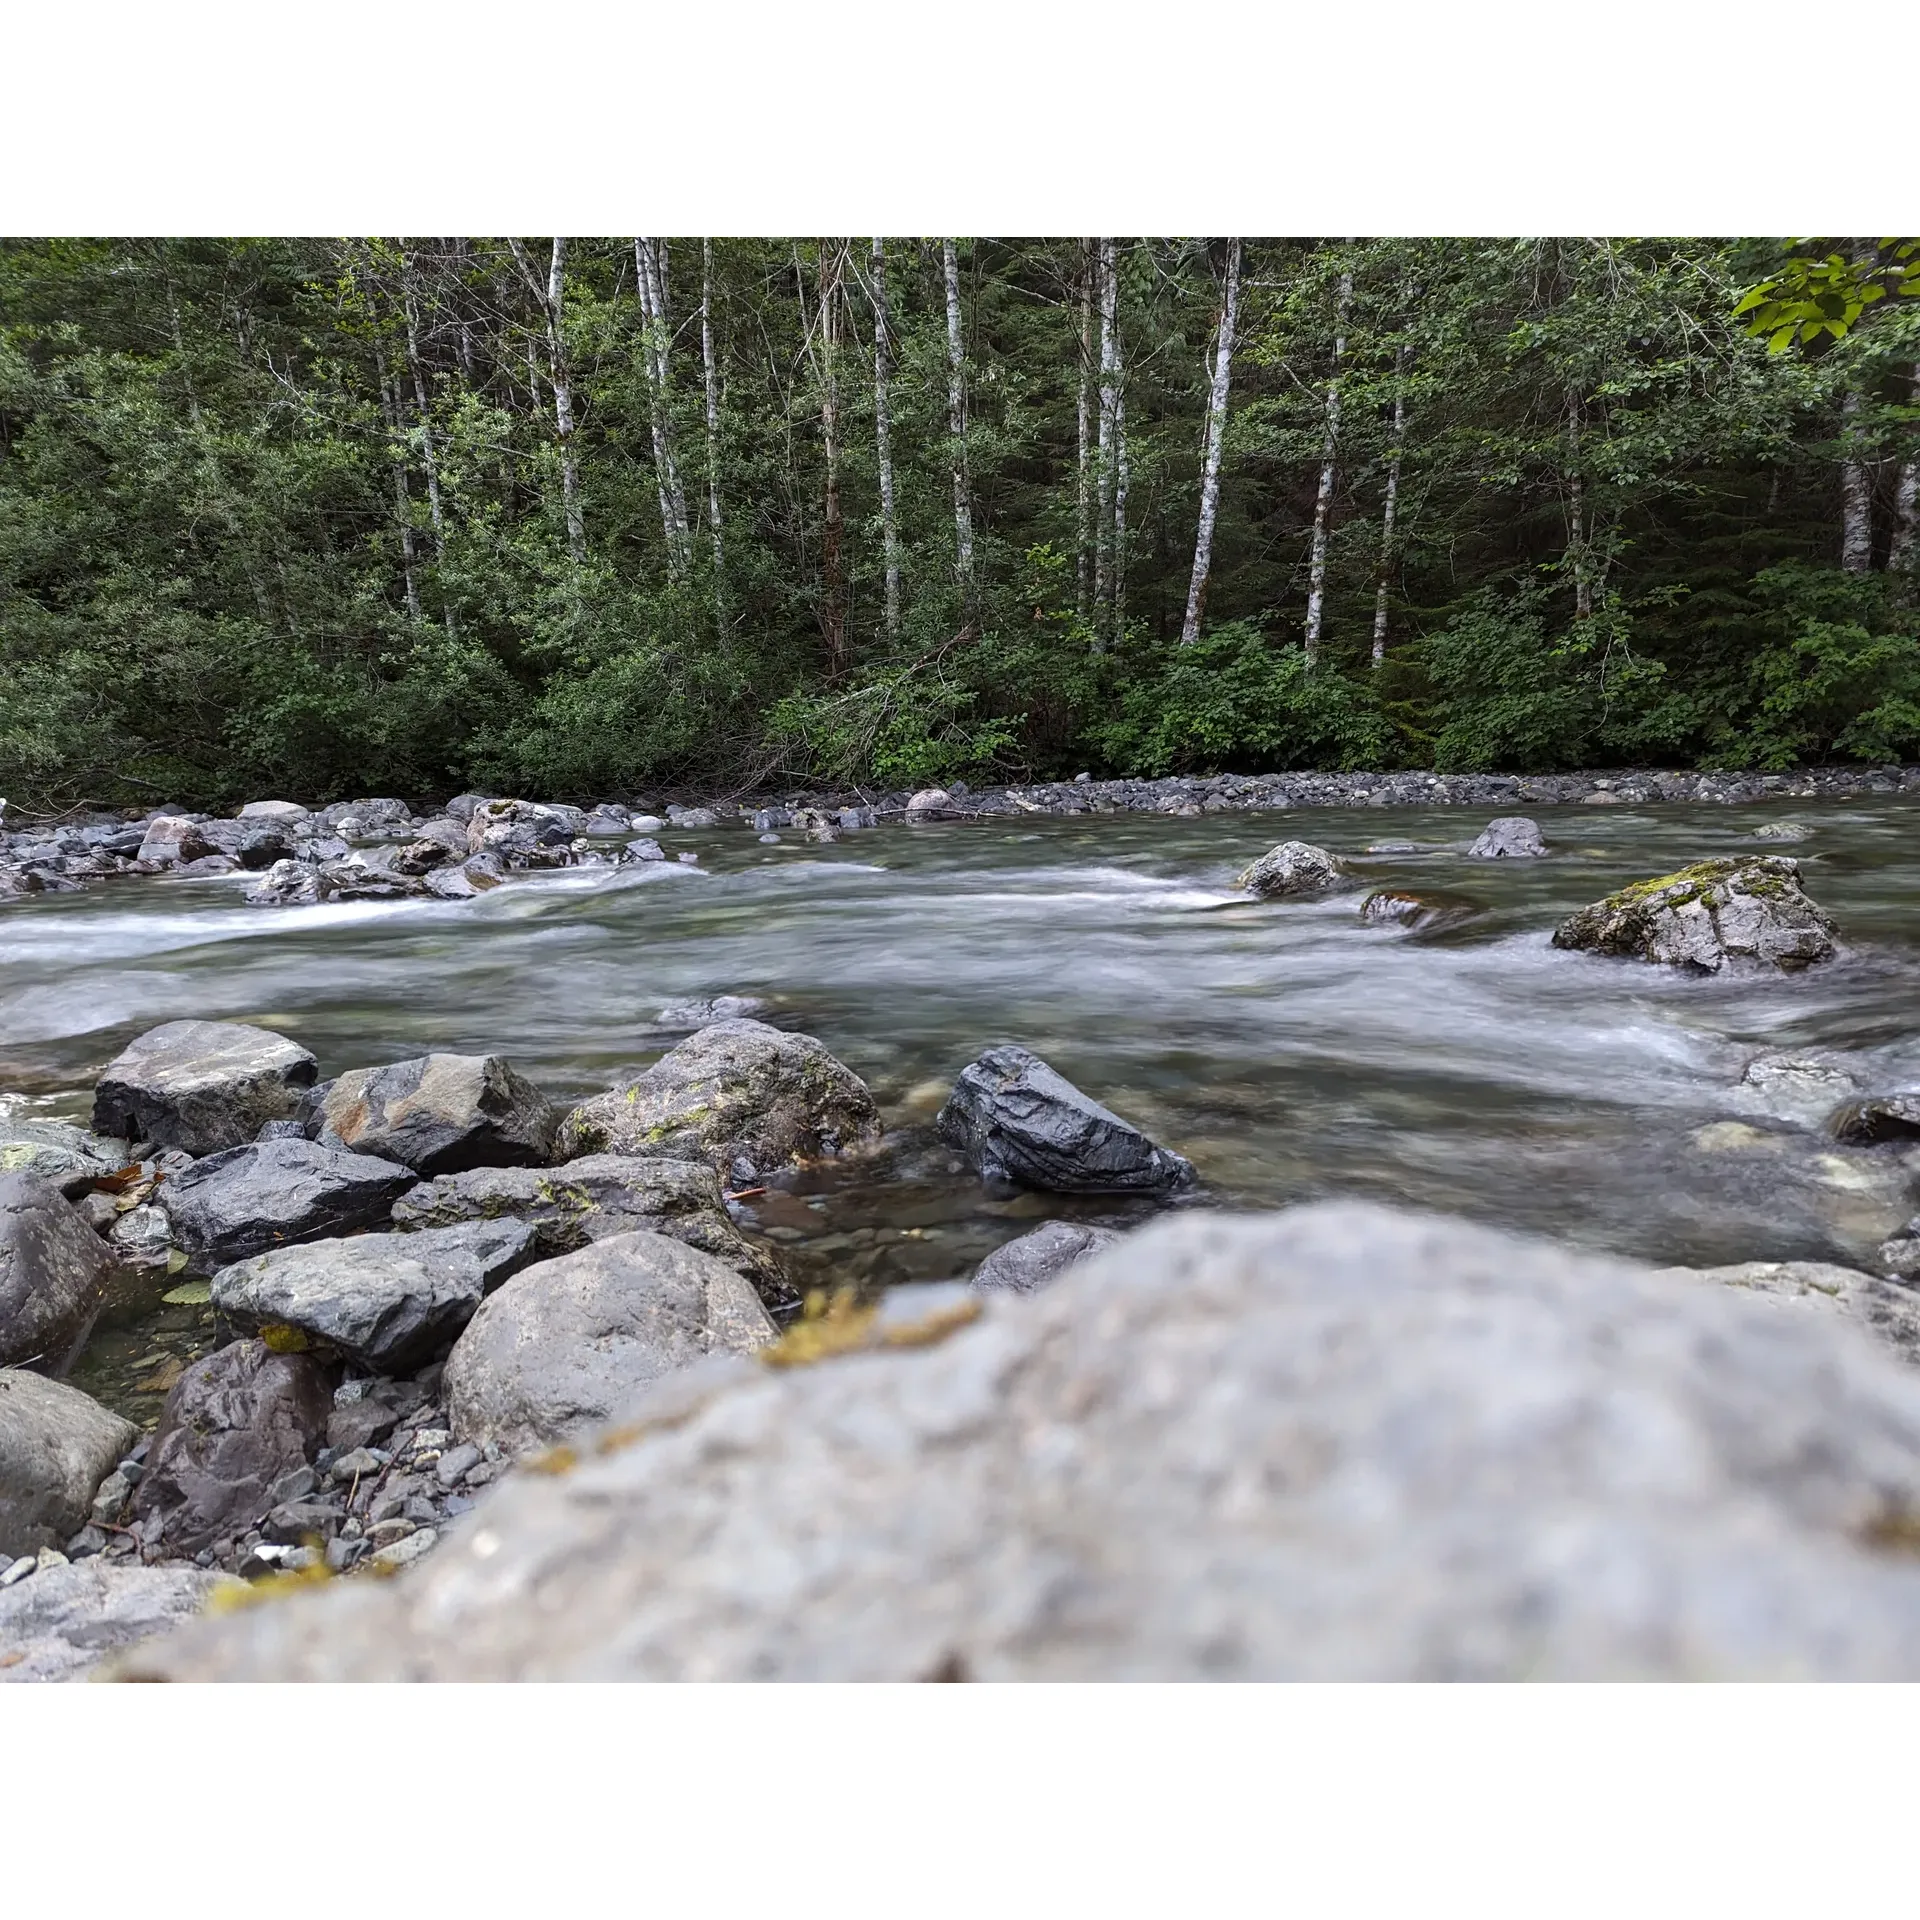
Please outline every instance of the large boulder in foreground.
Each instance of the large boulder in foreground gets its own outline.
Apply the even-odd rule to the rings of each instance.
[[[482,1221],[410,1234],[370,1234],[282,1248],[218,1270],[210,1282],[211,1303],[230,1323],[247,1332],[284,1324],[374,1372],[410,1373],[444,1354],[488,1293],[538,1257],[532,1228],[517,1220]]]
[[[190,1364],[169,1394],[131,1508],[146,1550],[188,1558],[220,1541],[234,1539],[265,1516],[272,1506],[271,1489],[282,1476],[309,1462],[324,1439],[332,1401],[332,1375],[308,1353],[275,1353],[259,1340],[245,1338]]]
[[[107,1656],[125,1652],[178,1622],[197,1616],[215,1589],[231,1583],[223,1575],[189,1566],[148,1567],[111,1562],[98,1557],[44,1569],[0,1594],[0,1649],[12,1662],[0,1667],[0,1682],[78,1681]]]
[[[62,1545],[86,1523],[96,1489],[138,1439],[137,1429],[80,1390],[27,1371],[0,1368],[0,1552],[15,1557]]]
[[[1325,849],[1300,841],[1287,841],[1271,849],[1237,875],[1234,886],[1264,899],[1310,896],[1339,890],[1352,884],[1344,863]]]
[[[1825,1262],[1770,1262],[1757,1261],[1700,1269],[1664,1269],[1738,1289],[1791,1312],[1851,1320],[1896,1357],[1920,1366],[1920,1294],[1896,1280]]]
[[[109,1064],[97,1085],[91,1125],[97,1134],[177,1148],[198,1157],[250,1142],[265,1122],[293,1116],[302,1090],[316,1082],[318,1068],[314,1055],[282,1035],[247,1024],[188,1020],[167,1023],[140,1036]]]
[[[1798,862],[1778,855],[1708,860],[1664,877],[1635,884],[1578,911],[1560,924],[1551,938],[1554,946],[1718,973],[1730,963],[1745,963],[1798,972],[1834,953],[1833,920],[1801,891]]]
[[[162,1184],[155,1195],[196,1272],[208,1273],[281,1246],[338,1235],[383,1221],[397,1197],[415,1183],[412,1171],[387,1159],[341,1151],[299,1138],[272,1138],[203,1159]]]
[[[0,1173],[0,1367],[36,1362],[54,1372],[63,1371],[72,1349],[100,1310],[113,1274],[113,1261],[105,1246],[51,1182],[29,1173]]]
[[[1266,1215],[1183,1214],[1131,1236],[1031,1300],[1000,1300],[944,1342],[779,1371],[743,1368],[663,1383],[569,1473],[509,1479],[403,1580],[327,1590],[186,1629],[122,1665],[136,1675],[185,1679],[1339,1679],[1920,1679],[1920,1379],[1847,1325],[1716,1286],[1453,1221],[1337,1202]]]
[[[776,1332],[750,1284],[723,1262],[660,1234],[637,1232],[602,1240],[572,1254],[528,1268],[485,1301],[448,1357],[444,1380],[454,1430],[461,1439],[514,1452],[564,1439],[618,1412],[650,1383],[712,1354],[750,1353],[772,1342]]]
[[[720,1259],[750,1280],[767,1304],[789,1303],[796,1297],[778,1262],[765,1248],[745,1239],[726,1210],[717,1173],[703,1162],[604,1154],[584,1156],[551,1169],[482,1168],[425,1181],[394,1202],[393,1225],[404,1231],[445,1227],[465,1221],[515,1219],[532,1227],[540,1259],[557,1257],[601,1239],[637,1231],[661,1233]]]
[[[490,1165],[544,1165],[550,1157],[558,1114],[542,1093],[501,1057],[436,1053],[383,1066],[346,1072],[330,1083],[320,1104],[323,1143],[404,1163],[427,1177]]]
[[[1048,1222],[1002,1245],[981,1262],[971,1277],[971,1288],[985,1292],[1001,1291],[1022,1294],[1035,1293],[1071,1267],[1116,1243],[1122,1236],[1111,1229],[1088,1223],[1057,1220]]]
[[[1028,1049],[1010,1044],[991,1047],[963,1070],[935,1122],[941,1137],[962,1151],[983,1177],[1050,1191],[1172,1193],[1196,1184],[1192,1163],[1157,1145],[1127,1121],[1088,1097]]]
[[[696,1032],[631,1081],[574,1108],[560,1124],[556,1152],[562,1160],[603,1153],[707,1161],[725,1178],[750,1179],[801,1161],[838,1154],[878,1139],[880,1128],[877,1107],[866,1084],[810,1036],[789,1033],[750,1019],[722,1021]]]

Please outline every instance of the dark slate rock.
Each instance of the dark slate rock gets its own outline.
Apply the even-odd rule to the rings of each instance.
[[[0,1367],[36,1362],[50,1372],[61,1373],[102,1307],[115,1265],[105,1245],[53,1184],[30,1173],[0,1173]]]
[[[1117,1242],[1122,1236],[1109,1228],[1069,1221],[1051,1221],[997,1248],[974,1272],[970,1284],[975,1290],[1035,1293],[1076,1263]]]
[[[277,1033],[249,1024],[189,1020],[167,1023],[140,1036],[109,1064],[96,1087],[92,1124],[98,1134],[178,1148],[195,1156],[213,1154],[251,1141],[266,1120],[293,1117],[300,1092],[317,1078],[317,1061],[305,1048]]]
[[[501,1057],[436,1053],[388,1065],[345,1072],[332,1083],[322,1104],[322,1143],[398,1161],[429,1177],[479,1166],[543,1165],[550,1159],[559,1115],[542,1093]]]

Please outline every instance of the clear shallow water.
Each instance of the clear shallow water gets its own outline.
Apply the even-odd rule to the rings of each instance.
[[[1755,1053],[1784,1046],[1839,1049],[1870,1084],[1920,1084],[1920,803],[1892,800],[1841,806],[1541,809],[1552,858],[1481,863],[1463,856],[1486,813],[1372,808],[1180,819],[1123,815],[886,827],[825,846],[761,846],[737,827],[661,837],[701,852],[703,866],[583,871],[516,882],[470,903],[374,903],[273,912],[240,905],[241,881],[138,881],[11,905],[0,913],[0,1088],[47,1112],[84,1117],[97,1071],[137,1031],[172,1017],[252,1019],[299,1038],[328,1072],[434,1049],[504,1052],[559,1099],[589,1094],[672,1043],[647,1025],[666,1001],[722,991],[766,996],[779,1023],[814,1033],[873,1084],[891,1128],[887,1153],[751,1202],[747,1221],[781,1241],[801,1280],[952,1277],[1022,1226],[1056,1213],[1125,1221],[1128,1205],[1033,1195],[990,1201],[931,1135],[930,1118],[957,1069],[992,1040],[1017,1039],[1198,1165],[1211,1200],[1259,1207],[1339,1193],[1432,1207],[1672,1263],[1819,1256],[1858,1260],[1910,1211],[1911,1171],[1889,1151],[1843,1154],[1758,1112],[1736,1085]],[[1753,827],[1789,815],[1814,829],[1791,853],[1847,943],[1843,958],[1800,978],[1694,979],[1551,949],[1555,919],[1622,882],[1754,844]],[[1355,858],[1373,884],[1466,895],[1485,911],[1438,938],[1360,925],[1355,894],[1308,905],[1249,903],[1228,891],[1233,872],[1273,842],[1297,835]],[[1756,1136],[1697,1131],[1731,1117],[1761,1126]],[[1418,853],[1363,854],[1384,839],[1418,842]]]

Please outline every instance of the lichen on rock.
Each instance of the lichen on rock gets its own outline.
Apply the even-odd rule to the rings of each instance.
[[[1668,875],[1630,885],[1567,917],[1552,935],[1553,946],[1719,973],[1731,962],[1748,962],[1792,973],[1833,956],[1833,920],[1802,891],[1797,861],[1777,855],[1706,860]]]

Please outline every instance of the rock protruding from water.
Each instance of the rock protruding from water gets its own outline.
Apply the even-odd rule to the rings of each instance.
[[[1278,844],[1236,876],[1235,887],[1267,899],[1310,896],[1337,890],[1351,884],[1344,863],[1325,849],[1299,840]]]
[[[1827,1130],[1838,1143],[1857,1147],[1920,1140],[1920,1091],[1899,1091],[1846,1100],[1834,1108],[1827,1121]]]
[[[583,832],[586,817],[578,808],[513,799],[485,801],[475,808],[468,820],[468,851],[474,854],[492,853],[515,869],[570,865],[572,840]]]
[[[0,1669],[0,1682],[78,1681],[104,1659],[129,1650],[176,1623],[197,1615],[214,1589],[226,1584],[226,1576],[189,1566],[155,1567],[112,1565],[97,1557],[49,1567],[0,1593],[0,1642],[13,1658]]]
[[[743,1236],[726,1210],[717,1173],[708,1163],[607,1154],[585,1156],[551,1169],[485,1168],[441,1177],[417,1186],[394,1203],[393,1222],[402,1232],[448,1226],[464,1221],[510,1218],[528,1223],[535,1235],[539,1258],[553,1258],[604,1238],[639,1231],[665,1234],[724,1261],[749,1280],[768,1304],[790,1304],[796,1296],[774,1256]]]
[[[567,1438],[621,1411],[648,1383],[714,1354],[747,1354],[773,1342],[775,1330],[752,1287],[725,1262],[660,1234],[637,1232],[602,1240],[577,1252],[528,1268],[485,1301],[452,1350],[444,1378],[455,1433],[478,1446],[492,1443],[514,1453]]]
[[[239,1536],[265,1516],[273,1504],[271,1489],[285,1474],[307,1464],[324,1439],[332,1398],[332,1375],[311,1353],[274,1353],[260,1339],[239,1340],[189,1365],[167,1397],[143,1476],[133,1494],[132,1510],[146,1550],[186,1558]]]
[[[1748,963],[1791,972],[1802,970],[1834,954],[1833,920],[1802,892],[1798,862],[1782,856],[1711,859],[1665,877],[1632,885],[1568,917],[1552,935],[1554,946],[1718,973],[1730,963]]]
[[[1434,932],[1460,924],[1474,917],[1481,910],[1476,902],[1457,897],[1382,889],[1368,894],[1360,903],[1359,918],[1367,924],[1398,926],[1413,932]]]
[[[1808,1124],[1820,1121],[1841,1102],[1858,1093],[1860,1084],[1846,1068],[1817,1054],[1781,1050],[1757,1056],[1744,1070],[1741,1082],[1744,1098],[1767,1113]]]
[[[119,1666],[132,1676],[180,1679],[1158,1679],[1912,1679],[1920,1675],[1920,1568],[1907,1545],[1920,1500],[1920,1378],[1834,1315],[1790,1311],[1718,1286],[1453,1221],[1340,1202],[1263,1215],[1186,1214],[1133,1235],[1030,1300],[1000,1300],[944,1342],[793,1369],[688,1375],[623,1410],[624,1430],[565,1474],[509,1479],[405,1581],[324,1591],[183,1629]]]
[[[18,1557],[61,1546],[86,1523],[97,1488],[139,1438],[136,1428],[78,1389],[25,1370],[0,1368],[0,1553]]]
[[[252,1141],[264,1121],[293,1117],[302,1090],[315,1082],[319,1070],[314,1056],[299,1044],[264,1028],[238,1023],[187,1020],[167,1023],[140,1036],[109,1064],[96,1087],[92,1124],[97,1134],[177,1148],[198,1157]]]
[[[1489,859],[1514,857],[1529,858],[1546,856],[1547,847],[1537,822],[1527,816],[1501,816],[1492,820],[1467,850],[1469,857]]]
[[[336,1150],[305,1139],[276,1138],[208,1156],[163,1183],[155,1196],[197,1272],[207,1273],[282,1246],[348,1232],[384,1221],[397,1198],[416,1182],[412,1170],[386,1159]]]
[[[559,1114],[538,1089],[502,1057],[435,1053],[387,1065],[345,1072],[330,1084],[321,1103],[321,1143],[400,1162],[429,1177],[481,1166],[544,1165],[550,1157]]]
[[[489,1292],[539,1257],[533,1229],[524,1222],[501,1218],[411,1233],[370,1234],[282,1248],[222,1269],[211,1280],[211,1303],[232,1325],[249,1332],[280,1324],[296,1328],[315,1342],[377,1373],[409,1373],[444,1355]]]
[[[1157,1145],[1132,1124],[1093,1100],[1025,1047],[1005,1044],[988,1049],[962,1071],[935,1122],[941,1137],[962,1151],[983,1177],[1054,1192],[1167,1194],[1194,1186],[1196,1177],[1190,1161]]]
[[[604,1153],[707,1161],[725,1178],[750,1179],[799,1162],[840,1154],[879,1138],[878,1110],[865,1084],[811,1036],[789,1033],[750,1019],[720,1021],[693,1034],[633,1080],[574,1108],[559,1125],[556,1153],[566,1159]]]
[[[1113,1230],[1088,1223],[1053,1220],[1002,1245],[979,1264],[971,1278],[971,1287],[979,1291],[1031,1294],[1051,1283],[1069,1268],[1116,1243],[1122,1236]]]
[[[37,1363],[50,1372],[63,1372],[74,1348],[101,1309],[114,1264],[102,1242],[51,1182],[29,1173],[0,1173],[0,1367]]]

